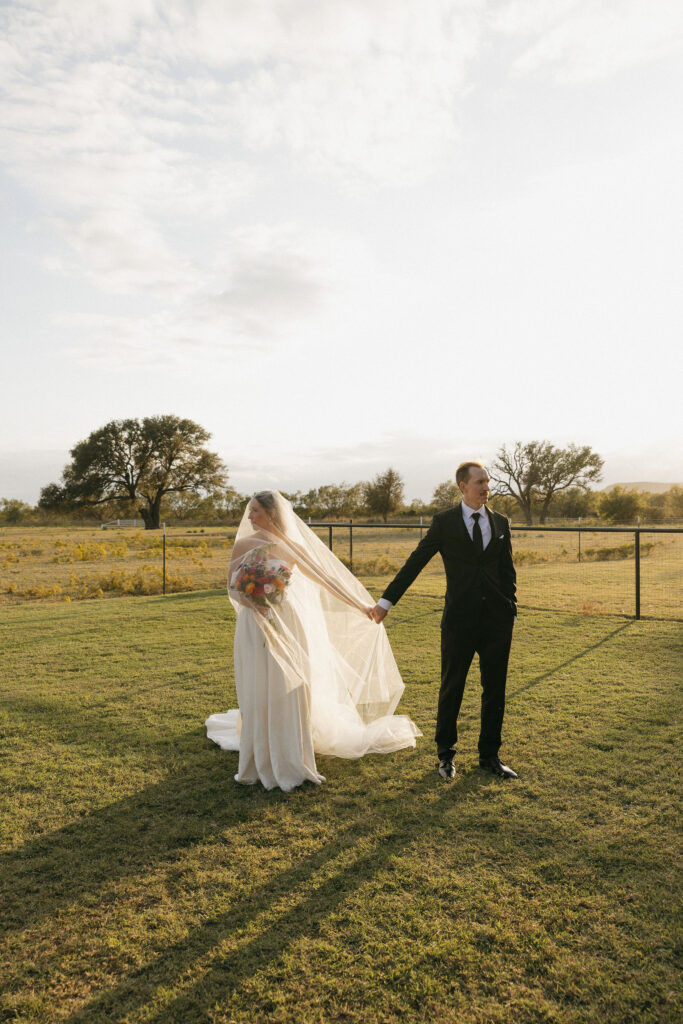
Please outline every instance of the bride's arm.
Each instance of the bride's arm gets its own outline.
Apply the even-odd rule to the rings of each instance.
[[[277,531],[274,530],[263,538],[268,542],[269,557],[279,558],[292,567],[296,566],[302,574],[317,585],[322,587],[339,600],[372,619],[372,607],[363,603],[350,593],[324,570],[317,562],[312,559],[304,548],[292,542]],[[229,583],[240,562],[254,547],[253,537],[235,543],[232,551],[229,570]],[[255,607],[246,596],[231,589],[231,597],[250,607]]]
[[[245,607],[261,612],[264,610],[253,602],[247,597],[249,596],[232,586],[233,577],[236,571],[245,557],[250,551],[254,550],[254,545],[252,540],[246,538],[235,543],[232,550],[228,570],[228,590],[231,600]]]
[[[230,558],[228,570],[228,585],[231,590],[231,583],[235,571],[244,557],[252,549],[246,540],[236,541],[233,547]]]

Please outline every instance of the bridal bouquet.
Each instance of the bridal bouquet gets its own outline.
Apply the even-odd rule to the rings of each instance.
[[[238,568],[231,584],[232,588],[246,596],[254,605],[267,609],[282,602],[285,590],[290,581],[291,575],[291,570],[286,564],[265,558],[263,549],[259,549],[256,553],[243,561]]]

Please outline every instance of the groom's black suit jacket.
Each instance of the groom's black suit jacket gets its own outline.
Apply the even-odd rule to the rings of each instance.
[[[510,525],[507,518],[487,508],[486,512],[491,526],[491,539],[482,554],[477,552],[465,525],[461,505],[435,515],[427,533],[412,553],[382,596],[393,604],[397,602],[424,567],[437,552],[442,556],[447,582],[442,628],[472,622],[480,613],[483,599],[490,613],[510,624],[516,612],[516,576],[512,556]]]

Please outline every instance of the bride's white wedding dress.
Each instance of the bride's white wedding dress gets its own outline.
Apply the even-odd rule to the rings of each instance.
[[[383,628],[367,620],[361,609],[373,602],[362,586],[299,519],[296,525],[300,534],[292,537],[294,513],[280,514],[289,527],[287,534],[264,538],[263,532],[251,534],[249,557],[260,557],[271,573],[282,567],[292,574],[278,604],[258,607],[236,601],[235,579],[242,565],[232,574],[230,592],[237,611],[234,647],[235,679],[239,709],[212,715],[206,720],[207,736],[225,750],[240,751],[236,781],[289,791],[307,780],[317,784],[326,781],[316,767],[315,753],[355,759],[371,752],[388,752],[415,745],[415,737],[421,734],[409,718],[392,714],[404,688]]]

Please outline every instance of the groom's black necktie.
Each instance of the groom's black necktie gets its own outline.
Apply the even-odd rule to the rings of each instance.
[[[475,512],[472,514],[473,524],[473,530],[472,537],[475,549],[478,554],[482,554],[484,549],[483,546],[483,541],[481,529],[479,523],[480,513]]]

